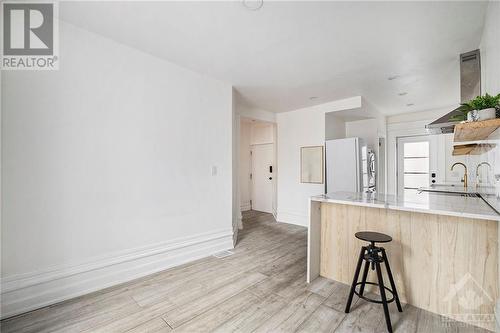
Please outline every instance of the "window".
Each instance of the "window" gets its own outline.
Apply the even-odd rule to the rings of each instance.
[[[404,189],[419,189],[417,188],[428,186],[429,182],[429,142],[425,141],[421,142],[404,143]]]
[[[399,194],[404,194],[406,198],[417,194],[417,189],[429,186],[430,160],[430,143],[428,139],[424,137],[410,137],[406,138],[400,138],[398,141],[398,160],[399,166],[398,179],[398,183]]]

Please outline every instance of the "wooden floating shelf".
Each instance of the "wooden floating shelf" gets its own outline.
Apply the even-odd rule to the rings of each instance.
[[[491,150],[496,147],[496,144],[466,144],[464,145],[455,145],[453,151],[452,155],[454,156],[469,155],[480,155],[485,153]]]
[[[456,142],[477,141],[487,139],[496,129],[500,127],[500,117],[495,119],[474,122],[462,123],[456,125],[454,131],[454,141]]]

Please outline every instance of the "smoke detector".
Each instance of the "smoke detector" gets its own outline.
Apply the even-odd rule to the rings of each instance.
[[[244,7],[250,10],[255,11],[256,11],[262,8],[263,6],[264,0],[242,0],[242,3]]]

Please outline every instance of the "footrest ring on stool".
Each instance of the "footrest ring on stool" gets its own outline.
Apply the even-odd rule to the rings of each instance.
[[[369,302],[380,304],[384,304],[383,303],[381,300],[377,300],[369,298],[359,294],[356,288],[358,285],[362,285],[364,283],[362,282],[358,282],[357,284],[356,282],[354,293],[359,297]],[[394,301],[394,294],[392,290],[384,286],[384,289],[389,292],[392,296],[393,297],[385,302],[390,303]],[[373,285],[378,287],[379,286],[377,283],[369,282],[365,282],[365,285]]]

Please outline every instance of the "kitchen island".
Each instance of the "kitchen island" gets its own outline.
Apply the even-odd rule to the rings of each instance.
[[[500,215],[479,197],[426,192],[404,197],[379,194],[370,194],[347,192],[338,192],[310,198],[308,241],[308,267],[307,278],[309,282],[320,276],[351,285],[359,250],[364,243],[354,237],[355,232],[365,230],[386,233],[394,239],[391,243],[385,244],[398,291],[403,302],[457,320],[494,330],[494,309],[499,296],[499,234],[498,227]]]

